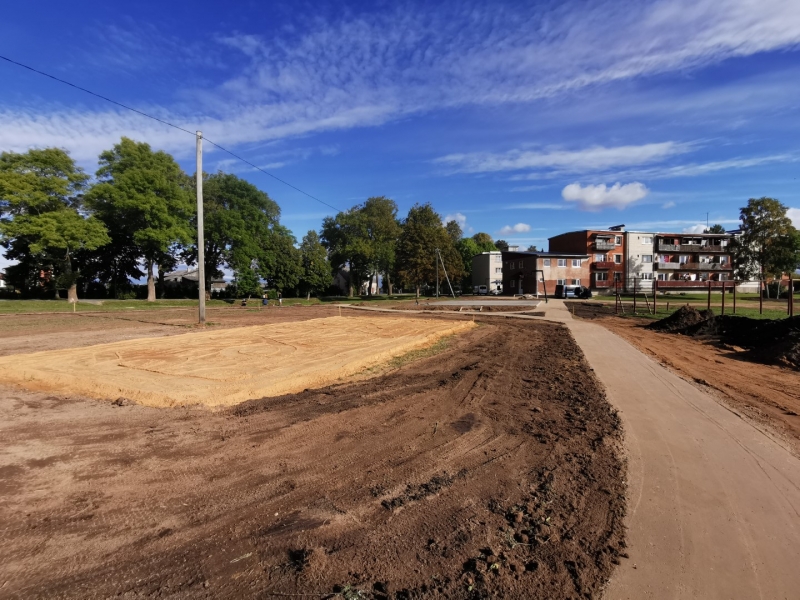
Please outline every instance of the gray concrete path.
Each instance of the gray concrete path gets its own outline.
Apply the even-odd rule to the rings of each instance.
[[[628,543],[630,559],[617,568],[605,593],[605,599],[800,599],[800,460],[699,389],[664,368],[603,327],[587,321],[573,320],[563,301],[551,300],[546,306],[546,318],[566,323],[623,420],[629,465]]]

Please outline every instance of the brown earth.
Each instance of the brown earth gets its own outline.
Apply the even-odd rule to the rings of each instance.
[[[266,598],[285,596],[403,598],[598,598],[615,564],[626,556],[622,520],[625,509],[619,421],[592,375],[570,334],[560,325],[539,322],[487,323],[451,340],[448,348],[375,377],[292,395],[251,401],[220,413],[194,408],[162,409],[0,388],[0,589],[7,598],[105,598],[109,597]],[[291,316],[288,309],[265,315],[214,315],[225,326]],[[296,318],[320,316],[319,309],[294,309]],[[75,346],[87,341],[72,332]]]
[[[757,356],[741,348],[725,344],[713,339],[705,339],[654,331],[646,327],[654,322],[650,319],[630,316],[623,318],[614,315],[613,308],[592,303],[574,303],[569,309],[574,309],[576,317],[592,319],[619,335],[684,378],[700,386],[764,431],[771,434],[796,455],[800,457],[800,373],[795,369],[777,365],[756,362]]]

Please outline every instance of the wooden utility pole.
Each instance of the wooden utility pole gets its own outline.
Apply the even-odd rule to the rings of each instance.
[[[656,273],[653,283],[653,314],[657,316],[657,302],[658,282],[658,278],[657,280],[658,275]]]
[[[763,291],[764,285],[763,276],[762,276],[759,281],[759,314],[763,314]]]
[[[439,250],[438,247],[435,251],[435,257],[436,277],[436,298],[439,299]],[[487,294],[488,292],[488,286],[487,288]]]
[[[202,149],[202,131],[196,131],[196,185],[197,207],[197,250],[198,272],[199,304],[199,323],[204,324],[206,320],[205,311],[205,293],[204,244],[203,190]]]

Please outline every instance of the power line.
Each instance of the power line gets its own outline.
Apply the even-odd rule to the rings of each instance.
[[[134,108],[75,84],[1,55],[0,59],[38,74],[74,88],[135,113],[196,137],[196,133],[174,124]],[[205,141],[246,164],[271,177],[281,183],[330,208],[339,212],[342,210],[322,200],[263,169],[209,139],[204,137]]]

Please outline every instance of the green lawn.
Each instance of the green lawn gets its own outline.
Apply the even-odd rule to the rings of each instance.
[[[189,308],[197,306],[198,301],[186,299],[174,300],[157,300],[153,303],[142,300],[80,300],[75,307],[64,299],[58,300],[36,300],[0,299],[0,314],[37,313],[89,312],[94,311],[108,312],[138,310],[156,310],[168,308]],[[413,299],[413,295],[386,295],[369,297],[331,297],[306,299],[302,298],[283,298],[283,306],[303,306],[338,303],[370,302],[391,300],[396,301]],[[229,299],[227,300],[211,300],[206,303],[207,309],[239,307],[242,299]],[[261,303],[261,298],[252,297],[248,303],[248,307],[258,307]],[[278,301],[270,299],[270,305],[274,306]]]
[[[648,309],[645,303],[637,301],[637,311],[635,316],[651,319],[660,319],[669,316],[682,306],[686,302],[674,302],[670,299],[669,310],[667,310],[667,304],[659,299],[656,314],[651,314]],[[737,305],[736,316],[744,316],[756,319],[780,319],[788,317],[785,307],[782,309],[765,308],[763,314],[759,314],[758,308],[745,308]],[[624,303],[625,314],[620,313],[620,316],[629,317],[634,316],[632,302],[627,299]],[[721,314],[721,307],[712,303],[712,310],[716,316]],[[732,306],[726,302],[725,315],[733,315]],[[699,310],[706,309],[706,304],[701,305],[693,303],[691,305]],[[798,306],[798,314],[800,314],[800,306]],[[652,301],[650,307],[652,310]]]

